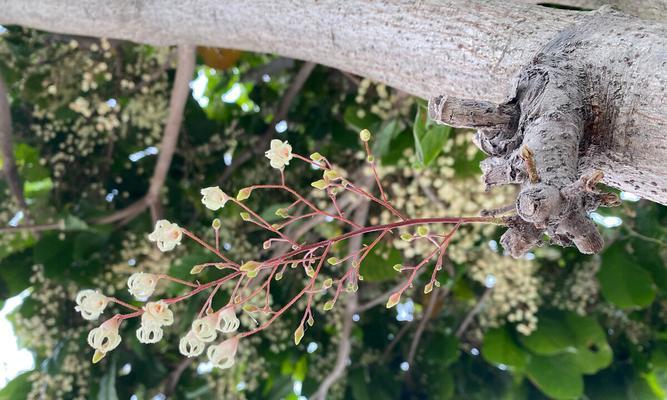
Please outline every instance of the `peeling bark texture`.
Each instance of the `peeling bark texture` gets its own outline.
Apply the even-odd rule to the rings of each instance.
[[[615,7],[625,13],[647,19],[661,20],[663,21],[667,19],[667,1],[663,0],[550,0],[524,0],[527,2],[537,4],[556,4],[566,6],[592,10],[597,9],[603,6],[608,5]]]
[[[599,235],[584,213],[600,205],[616,203],[611,196],[597,192],[588,184],[601,178],[597,171],[604,171],[603,183],[667,205],[667,108],[665,104],[667,81],[667,32],[663,0],[604,0],[647,19],[639,19],[605,7],[592,12],[553,9],[517,0],[421,0],[304,0],[299,2],[284,0],[117,0],[0,0],[0,24],[16,24],[62,33],[115,38],[160,45],[191,44],[266,52],[323,64],[383,82],[411,94],[426,98],[446,94],[432,103],[436,119],[455,125],[480,128],[475,142],[491,157],[482,164],[486,185],[514,183],[523,185],[517,203],[518,219],[504,240],[517,255],[539,241],[536,231],[549,233],[552,241],[577,245],[583,252],[596,252],[602,244]],[[562,0],[566,4],[583,7],[599,5],[603,0]]]
[[[648,27],[644,22],[604,7],[559,33],[520,71],[514,96],[500,105],[441,96],[434,98],[429,103],[429,116],[442,123],[478,128],[475,141],[490,157],[482,162],[483,179],[488,187],[505,184],[521,184],[521,190],[516,201],[517,217],[508,219],[509,229],[500,241],[513,256],[518,257],[542,242],[544,233],[554,242],[561,245],[575,245],[582,253],[597,253],[602,249],[603,241],[594,224],[586,215],[598,207],[619,205],[616,195],[599,192],[594,186],[606,175],[606,183],[663,203],[667,201],[667,176],[664,159],[667,148],[666,122],[664,118],[667,62],[667,31],[664,26]],[[659,70],[647,70],[652,66],[660,66]]]

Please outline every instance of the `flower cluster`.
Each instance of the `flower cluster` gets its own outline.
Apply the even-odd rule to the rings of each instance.
[[[141,308],[91,290],[82,291],[77,297],[77,309],[87,319],[97,318],[111,301],[132,310],[126,314],[117,314],[90,332],[88,343],[96,350],[92,361],[97,362],[120,344],[119,327],[125,319],[140,317],[142,322],[135,335],[141,343],[157,343],[164,337],[163,329],[174,324],[174,316],[170,306],[205,291],[210,292],[188,332],[180,339],[179,350],[185,357],[197,357],[205,352],[211,363],[218,368],[229,368],[234,365],[240,340],[263,330],[288,309],[300,300],[306,300],[301,322],[292,335],[297,346],[304,337],[306,329],[314,324],[313,301],[323,301],[322,310],[331,310],[343,291],[354,292],[363,278],[360,272],[360,265],[373,249],[396,229],[415,230],[416,234],[404,233],[401,237],[408,241],[422,241],[431,247],[421,261],[411,265],[399,265],[398,273],[406,273],[406,283],[388,298],[387,307],[396,305],[405,291],[412,287],[418,274],[432,261],[436,264],[424,292],[429,292],[439,285],[437,276],[442,267],[445,253],[453,236],[462,224],[497,221],[492,217],[436,217],[428,219],[408,219],[392,205],[383,189],[369,142],[373,136],[367,129],[359,133],[366,152],[366,160],[379,191],[379,197],[351,181],[325,157],[316,152],[307,157],[292,153],[292,147],[285,141],[273,140],[266,155],[272,168],[280,170],[281,184],[256,185],[240,189],[236,197],[227,196],[218,186],[201,188],[201,202],[208,210],[217,211],[231,203],[241,209],[240,218],[265,230],[275,236],[264,242],[263,249],[269,249],[274,241],[288,245],[283,252],[267,260],[253,260],[237,263],[221,251],[219,230],[222,224],[216,217],[213,222],[215,243],[211,244],[175,223],[160,219],[148,237],[163,252],[172,251],[186,237],[194,241],[220,260],[192,266],[190,274],[198,274],[210,267],[215,267],[223,276],[205,283],[182,280],[169,275],[138,272],[131,275],[127,283],[129,292],[140,301],[146,301],[153,295],[160,280],[168,280],[187,287],[191,291],[177,297],[149,301]],[[311,184],[326,193],[332,204],[333,211],[325,211],[285,184],[284,169],[295,158],[323,171],[322,179]],[[314,217],[339,221],[347,231],[334,237],[310,244],[300,244],[283,229],[296,221]],[[338,205],[337,196],[346,191],[351,195],[373,202],[389,213],[393,219],[385,224],[365,226],[349,220]],[[292,204],[275,212],[282,222],[270,223],[245,203],[254,191],[264,189],[285,191],[295,198]],[[286,305],[277,310],[271,308],[270,281],[280,280],[288,267],[304,273],[305,285]],[[332,253],[339,243],[362,235],[375,235],[373,242],[343,258],[334,257]],[[257,328],[235,334],[241,325],[236,310],[258,315]],[[214,297],[227,283],[235,285],[227,304],[217,310],[212,307]],[[323,272],[325,267],[344,263],[350,267],[342,271]],[[455,225],[450,230],[430,229],[430,224]],[[231,336],[215,344],[220,334]],[[301,216],[298,209],[309,210]]]
[[[113,301],[135,311],[129,314],[118,314],[90,331],[87,342],[95,351],[92,362],[97,363],[110,351],[116,348],[120,343],[119,327],[123,320],[130,317],[141,316],[141,323],[135,334],[139,342],[147,344],[159,342],[164,336],[163,327],[174,324],[174,316],[168,305],[176,299],[149,301],[140,309],[116,299],[104,296],[97,291],[87,289],[78,293],[76,297],[77,305],[75,309],[80,312],[85,319],[97,319],[109,302]],[[218,336],[218,331],[225,333],[234,333],[239,327],[240,321],[236,316],[233,307],[228,307],[194,320],[190,331],[180,340],[179,349],[182,354],[188,357],[194,357],[202,354],[207,343],[213,342]],[[188,283],[171,277],[139,272],[130,276],[128,283],[129,292],[139,300],[145,300],[152,295],[158,282],[162,278],[182,283]],[[208,356],[213,364],[223,369],[233,366],[239,338],[232,338],[209,347]],[[165,221],[159,221],[160,226],[172,225]]]

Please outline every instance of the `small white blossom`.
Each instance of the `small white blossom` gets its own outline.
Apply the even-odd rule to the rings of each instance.
[[[128,287],[131,294],[139,299],[145,299],[152,295],[155,289],[158,279],[158,277],[152,274],[140,272],[132,274],[128,280]]]
[[[98,319],[105,309],[109,301],[109,299],[98,291],[87,289],[79,292],[76,297],[76,305],[75,310],[81,313],[84,319],[89,320],[94,320]]]
[[[207,351],[207,356],[214,367],[225,369],[232,367],[235,362],[235,355],[237,351],[239,340],[238,336],[228,339],[217,345],[210,346]]]
[[[270,166],[276,169],[283,170],[286,165],[289,165],[289,161],[293,158],[291,145],[289,145],[287,141],[283,142],[277,139],[271,140],[270,149],[264,154],[270,161]]]
[[[142,315],[142,325],[159,327],[173,325],[174,320],[172,311],[168,309],[168,304],[162,300],[155,302],[149,302],[143,307],[144,311]]]
[[[220,316],[217,329],[224,333],[230,333],[235,331],[239,328],[240,322],[238,318],[237,318],[233,308],[229,307],[231,308],[227,308],[220,312]]]
[[[180,244],[182,237],[182,230],[177,224],[169,222],[168,220],[159,220],[156,224],[153,232],[148,236],[149,240],[157,243],[159,249],[164,252],[169,251],[174,249],[176,245]]]
[[[102,354],[102,356],[108,352],[116,348],[121,343],[121,338],[118,332],[120,321],[115,317],[104,322],[98,327],[91,330],[88,336],[88,344],[98,352]]]
[[[219,187],[215,186],[216,187],[209,187],[201,189],[202,199],[202,203],[209,209],[214,211],[224,207],[229,198]]]
[[[163,331],[161,327],[156,325],[146,325],[142,323],[140,327],[136,332],[136,336],[141,343],[147,343],[145,344],[155,343],[159,342],[163,336]]]
[[[179,345],[179,349],[181,354],[188,357],[194,357],[198,356],[203,353],[205,347],[205,343],[197,337],[197,336],[193,331],[189,331],[185,337],[181,338]]]
[[[214,313],[201,318],[197,319],[192,322],[192,331],[196,336],[200,340],[207,343],[212,341],[216,339],[217,335],[217,329],[220,319],[220,313]]]

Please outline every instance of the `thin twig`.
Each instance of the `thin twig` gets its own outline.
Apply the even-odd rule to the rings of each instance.
[[[264,151],[274,134],[276,125],[281,121],[286,119],[290,108],[293,102],[317,64],[311,62],[307,62],[302,65],[300,69],[281,100],[271,124],[265,131],[256,144],[252,146],[245,152],[234,158],[230,166],[224,170],[219,180],[220,183],[224,183],[233,173],[238,167],[252,158],[255,154],[259,154]]]
[[[170,100],[169,111],[158,158],[150,183],[149,189],[146,195],[136,202],[125,208],[109,215],[95,220],[94,223],[105,224],[133,218],[140,214],[147,208],[151,208],[154,220],[160,218],[159,195],[166,179],[177,144],[183,118],[183,112],[190,92],[189,83],[193,76],[195,65],[195,48],[191,46],[178,46],[178,63]]]
[[[329,389],[337,380],[341,378],[345,371],[347,362],[351,351],[351,334],[353,323],[353,316],[356,312],[357,306],[357,293],[350,293],[343,316],[343,325],[339,340],[336,361],[332,369],[329,373],[322,381],[319,387],[312,397],[313,400],[325,400]],[[363,226],[367,221],[370,205],[370,201],[366,201],[355,210],[354,221],[357,224]],[[350,240],[349,247],[349,253],[353,254],[360,251],[362,244],[362,237],[358,236]],[[349,267],[354,268],[352,259]]]
[[[420,340],[425,329],[428,321],[433,317],[433,311],[437,303],[438,299],[442,297],[436,287],[432,292],[430,296],[429,301],[420,321],[414,334],[413,339],[410,346],[408,355],[406,360],[410,366],[412,365]]]
[[[3,172],[11,193],[20,208],[23,212],[25,221],[29,222],[29,212],[27,204],[24,197],[22,183],[19,176],[13,149],[12,132],[12,121],[9,100],[9,92],[2,76],[0,76],[0,150],[3,160]]]
[[[195,358],[185,358],[177,364],[176,368],[169,374],[165,380],[164,385],[165,385],[164,394],[165,398],[169,398],[170,396],[174,394],[176,386],[182,375],[185,370],[194,362]]]
[[[481,310],[485,302],[492,292],[492,288],[487,288],[479,299],[477,303],[470,311],[466,316],[456,332],[456,337],[460,338],[473,320],[473,319]]]

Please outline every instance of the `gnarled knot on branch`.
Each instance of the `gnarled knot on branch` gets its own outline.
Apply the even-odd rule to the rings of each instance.
[[[588,117],[580,89],[573,89],[563,81],[569,79],[563,71],[541,65],[534,65],[522,71],[516,96],[504,104],[500,104],[441,96],[431,99],[429,103],[429,115],[434,121],[457,127],[469,127],[478,129],[473,142],[490,157],[482,161],[483,181],[488,189],[496,185],[511,184],[522,185],[514,207],[517,215],[505,218],[509,228],[501,239],[501,244],[513,257],[520,257],[531,249],[548,241],[563,246],[575,246],[584,254],[598,253],[603,247],[603,239],[588,214],[601,206],[609,207],[621,204],[616,194],[599,192],[595,186],[603,177],[602,171],[580,171],[580,150]]]
[[[627,17],[607,7],[581,17],[581,21],[558,33],[519,72],[514,92],[504,104],[442,96],[429,100],[429,116],[436,122],[453,126],[477,129],[474,143],[489,156],[480,165],[487,190],[497,185],[517,184],[521,187],[514,206],[486,212],[499,214],[514,209],[517,215],[505,218],[509,228],[501,239],[501,244],[513,257],[520,257],[532,248],[548,241],[563,246],[575,246],[583,253],[590,254],[602,251],[603,239],[588,214],[600,207],[612,207],[621,204],[616,194],[599,192],[595,186],[603,179],[603,173],[592,166],[589,158],[605,148],[615,129],[614,110],[623,90],[622,83],[609,74],[607,65],[627,58],[627,52],[638,53],[631,45],[601,54],[597,49],[608,43],[608,37],[600,33],[601,28],[614,32],[619,21],[627,21]],[[599,57],[610,57],[608,64]]]

